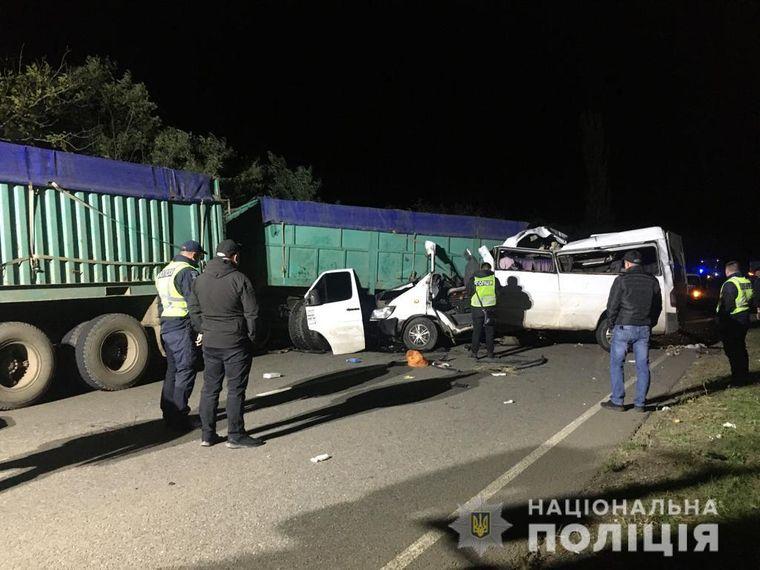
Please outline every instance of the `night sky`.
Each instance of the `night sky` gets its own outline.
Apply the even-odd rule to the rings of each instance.
[[[0,10],[4,30],[0,38],[0,56],[17,59],[22,45],[26,60],[43,55],[56,62],[68,47],[72,63],[90,54],[108,55],[148,86],[166,123],[185,129],[225,137],[239,152],[257,156],[270,149],[296,164],[311,164],[323,183],[323,199],[347,204],[407,207],[419,200],[441,203],[480,203],[495,217],[551,222],[583,236],[583,192],[587,182],[582,158],[579,117],[586,110],[602,113],[609,145],[615,227],[623,229],[658,224],[683,234],[689,257],[714,256],[760,259],[760,3],[747,1],[671,2],[384,2],[128,2],[69,3],[7,0]]]

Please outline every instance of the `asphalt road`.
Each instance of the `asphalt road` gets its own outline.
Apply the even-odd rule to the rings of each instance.
[[[531,498],[561,496],[580,492],[612,446],[626,439],[645,418],[640,414],[607,412],[594,407],[609,394],[608,356],[596,346],[569,343],[533,348],[508,357],[528,360],[544,356],[547,363],[500,378],[474,368],[461,346],[449,353],[454,370],[407,368],[400,354],[361,353],[362,364],[348,364],[342,356],[291,353],[258,356],[252,369],[246,426],[267,442],[259,449],[200,448],[198,432],[181,435],[163,429],[158,408],[160,381],[116,393],[90,392],[11,412],[0,413],[0,484],[0,501],[5,529],[2,568],[59,567],[216,567],[285,568],[304,567],[379,568],[389,563],[412,568],[465,566],[481,562],[468,550],[457,550],[456,534],[445,530],[456,507],[487,488],[492,501],[518,507]],[[656,364],[650,397],[663,400],[695,356],[686,351],[675,357],[653,349],[650,360]],[[488,553],[490,562],[509,563],[510,548]],[[262,372],[283,372],[284,378],[263,381]],[[324,452],[332,459],[314,465],[309,459]],[[505,540],[525,532],[517,526],[505,534]],[[196,407],[200,389],[196,387],[192,405]]]

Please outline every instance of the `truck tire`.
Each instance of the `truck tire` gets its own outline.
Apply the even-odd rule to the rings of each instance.
[[[23,322],[7,322],[0,324],[0,409],[7,410],[27,406],[41,399],[52,384],[55,362],[53,346],[46,334],[36,327]]]
[[[599,346],[604,350],[608,352],[610,351],[610,344],[611,340],[612,332],[609,328],[608,321],[606,317],[602,317],[599,322],[596,329],[595,334],[596,341]]]
[[[305,300],[299,300],[292,308],[289,320],[289,330],[294,346],[299,349],[312,352],[323,352],[329,349],[329,345],[324,338],[320,334],[310,330],[308,326],[308,318],[306,312]]]
[[[88,320],[77,325],[65,334],[61,341],[61,344],[73,347],[76,347],[80,334],[83,329],[89,322]]]
[[[149,358],[149,350],[147,336],[144,328],[137,320],[127,314],[111,313],[94,318],[85,325],[80,332],[75,349],[77,367],[82,378],[86,383],[96,389],[112,391],[128,388],[136,384],[146,369]]]
[[[408,322],[404,327],[402,335],[404,344],[409,350],[427,351],[435,349],[438,339],[438,329],[435,323],[430,319],[426,317],[415,317]]]

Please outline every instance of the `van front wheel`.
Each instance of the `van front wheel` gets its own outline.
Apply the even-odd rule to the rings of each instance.
[[[434,349],[438,340],[438,330],[436,325],[432,320],[425,317],[417,317],[410,320],[404,328],[403,333],[403,341],[406,347],[411,350],[426,351]]]
[[[612,336],[612,331],[607,318],[602,318],[597,326],[595,333],[596,340],[599,346],[609,353],[610,349]]]

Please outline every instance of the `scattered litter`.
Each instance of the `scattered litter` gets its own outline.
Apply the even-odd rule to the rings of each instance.
[[[421,352],[414,350],[408,350],[406,353],[406,358],[408,366],[417,368],[430,366],[429,360],[425,359]]]
[[[263,379],[270,379],[279,378],[283,376],[281,373],[277,372],[267,372],[263,374]]]
[[[681,421],[681,420],[677,418],[672,421],[677,424],[682,422]]]
[[[718,434],[714,437],[716,437],[716,439],[722,439],[722,434]]]
[[[440,368],[451,368],[451,362],[435,361],[431,365]]]
[[[661,409],[661,411],[669,411],[672,409],[668,406],[663,406]]]
[[[701,343],[696,343],[698,344],[691,344],[684,346],[685,349],[694,350],[698,352],[696,353],[703,354],[708,352],[707,346],[705,344]]]
[[[666,354],[669,356],[677,356],[680,354],[681,348],[680,346],[670,345],[666,348]]]
[[[168,484],[169,486],[173,486],[177,484],[173,481],[169,481]]]
[[[507,373],[505,372],[495,372],[491,373],[491,376],[498,377],[503,377],[507,376]]]
[[[408,375],[404,375],[403,378],[405,380],[410,380],[416,378],[412,375],[406,374]]]
[[[331,455],[324,453],[311,458],[310,459],[311,462],[316,464],[317,463],[326,461],[330,459]]]
[[[465,388],[469,388],[469,384],[463,383],[454,382],[452,385],[454,387]]]
[[[592,376],[592,380],[596,380],[598,378],[594,376],[593,378]]]
[[[634,363],[636,362],[635,359],[631,359],[627,360],[627,363]]]
[[[583,344],[581,343],[577,343],[575,346],[576,348],[581,347],[583,347]]]
[[[722,427],[727,428],[736,429],[736,425],[732,423],[728,422],[727,422],[723,424]]]
[[[348,358],[346,359],[346,363],[353,364],[357,364],[362,362],[362,360],[361,358],[353,357],[352,358]]]
[[[506,401],[504,401],[503,404],[513,404],[516,402],[512,399]]]

